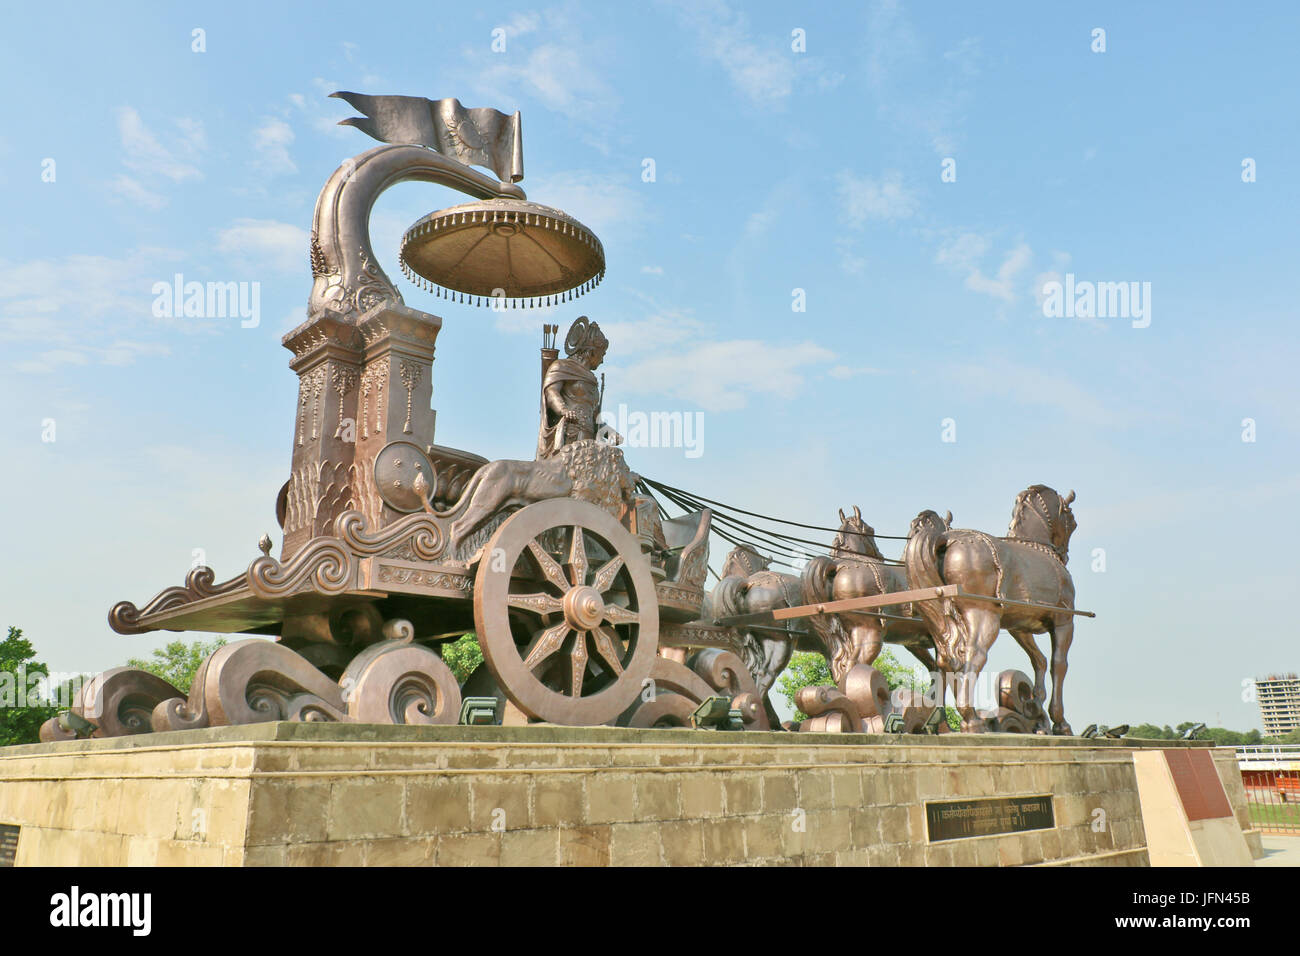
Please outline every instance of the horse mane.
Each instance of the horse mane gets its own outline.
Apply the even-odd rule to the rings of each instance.
[[[1008,529],[1007,538],[1019,539],[1047,545],[1065,556],[1068,552],[1068,540],[1077,526],[1070,508],[1074,495],[1073,490],[1064,499],[1051,487],[1035,483],[1017,495]]]
[[[858,507],[854,506],[853,515],[847,516],[840,510],[841,526],[832,544],[832,552],[836,557],[853,556],[883,560],[884,556],[874,538],[874,529],[862,519]]]
[[[771,560],[763,556],[755,549],[747,545],[738,545],[731,550],[724,561],[722,572],[722,576],[735,575],[747,577],[759,571],[768,569]]]

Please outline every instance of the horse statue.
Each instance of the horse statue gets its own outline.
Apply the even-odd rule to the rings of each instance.
[[[1069,540],[1077,525],[1070,506],[1076,495],[1071,491],[1063,498],[1049,487],[1036,483],[1017,495],[1007,536],[1000,539],[976,530],[942,528],[923,512],[913,521],[904,556],[908,584],[915,589],[957,584],[965,593],[1045,606],[1019,607],[966,596],[916,602],[934,638],[940,672],[958,675],[955,685],[956,707],[961,716],[963,732],[981,732],[988,728],[973,704],[974,685],[1000,630],[1007,629],[1030,656],[1035,672],[1034,698],[1040,709],[1046,697],[1045,680],[1047,661],[1035,642],[1034,634],[1050,634],[1052,653],[1051,733],[1058,735],[1073,735],[1063,711],[1062,689],[1073,632],[1074,585],[1067,568]],[[1046,731],[1046,716],[1038,730]]]
[[[770,561],[746,544],[732,549],[725,559],[718,584],[707,594],[703,617],[709,621],[790,607],[799,604],[800,590],[799,577],[770,570]],[[741,657],[752,676],[761,698],[769,708],[767,695],[779,675],[788,664],[793,652],[805,634],[795,620],[782,625],[742,626],[733,628],[738,637]],[[781,723],[772,713],[773,727]]]
[[[851,516],[839,510],[840,528],[832,543],[831,556],[811,558],[802,575],[802,603],[811,605],[844,599],[878,595],[908,589],[908,579],[903,567],[887,563],[874,538],[874,529],[863,520],[859,508],[855,505]],[[911,603],[888,609],[889,617],[882,616],[886,609],[818,615],[808,619],[828,647],[836,649],[837,658],[830,661],[832,673],[837,681],[855,664],[871,664],[879,656],[884,642],[900,644],[925,665],[928,674],[936,672],[936,661],[927,647],[933,643],[927,620],[915,614]],[[946,530],[951,521],[951,512],[945,520],[932,511],[921,512],[928,526],[940,531]]]

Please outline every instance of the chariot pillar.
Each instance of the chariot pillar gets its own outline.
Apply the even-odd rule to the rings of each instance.
[[[360,510],[372,529],[386,524],[409,512],[395,509],[380,497],[374,477],[377,459],[399,470],[412,464],[402,459],[400,444],[381,460],[381,452],[397,441],[424,453],[434,442],[435,414],[431,407],[433,362],[436,339],[442,323],[440,317],[385,300],[352,321],[329,311],[286,334],[282,344],[294,353],[289,365],[300,377],[289,478],[277,503],[277,515],[284,529],[282,560],[292,556],[314,537],[331,534],[335,519],[346,510]],[[393,503],[422,507],[419,499],[401,500]],[[430,486],[437,480],[434,474],[425,474]]]

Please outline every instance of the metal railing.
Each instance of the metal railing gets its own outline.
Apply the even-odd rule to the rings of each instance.
[[[1260,745],[1236,747],[1236,756],[1245,789],[1250,817],[1256,828],[1263,831],[1300,836],[1300,745]]]

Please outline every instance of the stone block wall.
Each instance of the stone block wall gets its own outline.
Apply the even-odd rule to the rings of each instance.
[[[18,864],[352,865],[982,865],[1069,864],[1147,865],[1145,838],[1130,749],[1126,742],[996,736],[807,735],[574,728],[373,727],[331,724],[267,724],[124,739],[30,746],[0,751],[0,822],[21,824]],[[1048,830],[929,843],[924,801],[1051,793],[1057,826]]]

